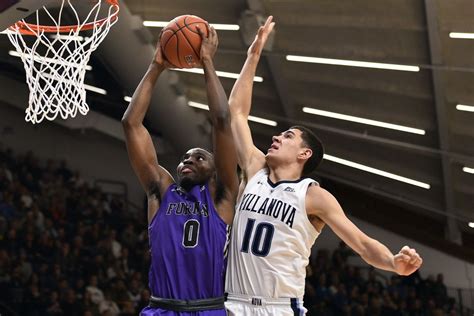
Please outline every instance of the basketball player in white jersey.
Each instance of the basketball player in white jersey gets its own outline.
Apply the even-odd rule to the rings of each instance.
[[[226,305],[229,315],[246,316],[275,315],[279,316],[302,315],[306,313],[302,302],[305,284],[305,269],[308,263],[312,245],[326,224],[347,244],[369,264],[380,269],[394,272],[400,275],[409,275],[421,266],[422,260],[415,250],[405,245],[396,256],[384,245],[363,233],[347,218],[337,200],[314,180],[301,177],[317,168],[323,156],[323,146],[317,137],[308,129],[298,126],[293,127],[279,135],[273,137],[271,146],[265,154],[258,150],[253,143],[247,119],[250,113],[253,80],[262,49],[274,25],[270,16],[264,26],[260,28],[254,41],[248,51],[247,59],[231,93],[229,101],[234,139],[237,149],[239,164],[243,172],[240,194],[234,218],[226,282],[227,301]]]

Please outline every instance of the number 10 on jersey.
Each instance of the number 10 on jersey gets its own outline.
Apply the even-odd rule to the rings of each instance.
[[[256,219],[248,219],[244,234],[241,251],[248,254],[250,248],[252,254],[256,256],[264,257],[268,255],[270,250],[273,237],[274,233],[274,226],[270,223],[266,222],[262,222],[258,223],[255,228]]]

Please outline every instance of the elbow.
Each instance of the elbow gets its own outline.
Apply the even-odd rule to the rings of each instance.
[[[229,99],[229,111],[233,114],[239,112],[239,107],[237,106],[239,101],[238,99],[232,96]]]
[[[248,116],[248,114],[244,108],[247,107],[243,102],[243,101],[236,99],[233,98],[229,99],[229,112],[232,118],[239,116]]]
[[[123,129],[129,129],[134,126],[134,124],[132,120],[128,117],[125,115],[124,115],[121,120],[121,122]]]
[[[130,119],[124,115],[121,120],[121,123],[124,128],[129,127],[131,124]]]
[[[230,114],[228,110],[221,110],[216,113],[212,116],[213,125],[219,128],[224,128],[230,126],[231,120]]]

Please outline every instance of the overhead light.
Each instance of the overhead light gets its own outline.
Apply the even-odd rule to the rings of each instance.
[[[249,121],[251,121],[262,124],[272,126],[277,126],[277,122],[275,121],[249,115],[248,118]],[[205,110],[209,110],[209,109],[208,105],[192,101],[188,101],[188,104],[189,106]]]
[[[129,102],[131,102],[132,98],[133,97],[128,96],[124,96],[124,101]]]
[[[204,70],[200,68],[171,68],[171,70],[199,74],[204,74]],[[238,79],[240,75],[241,74],[221,71],[216,71],[216,74],[220,77],[222,77],[234,79]],[[256,82],[263,82],[263,78],[255,75],[254,80]]]
[[[60,35],[55,34],[51,36],[52,38],[57,39],[68,41],[84,41],[84,39],[88,39],[88,37],[84,38],[86,37],[75,35],[77,36],[68,35],[58,34]]]
[[[417,72],[421,69],[417,66],[403,65],[395,64],[381,63],[360,61],[348,60],[336,59],[313,57],[300,56],[292,55],[287,55],[286,58],[289,61],[301,62],[323,64],[336,65],[369,68],[406,71]]]
[[[210,23],[211,27],[212,26],[217,30],[227,30],[236,31],[240,29],[239,25],[235,24],[222,24]],[[164,27],[169,24],[169,21],[145,21],[144,20],[143,25],[147,27]]]
[[[65,79],[61,77],[55,76],[48,73],[42,73],[42,76],[56,81],[60,81],[71,84],[75,84],[76,83],[71,80]],[[91,85],[86,84],[82,84],[84,85],[84,89],[93,92],[104,95],[107,95],[107,91],[101,88],[96,87]]]
[[[328,154],[324,154],[324,159],[337,163],[350,167],[371,173],[385,177],[402,182],[416,186],[426,189],[430,189],[430,184],[425,183],[408,178],[391,173],[374,168],[347,160],[336,157]]]
[[[474,112],[474,106],[465,105],[459,104],[457,104],[456,107],[457,110],[461,111]]]
[[[453,32],[449,33],[449,35],[450,38],[461,39],[474,39],[474,33],[466,33],[456,32]]]
[[[468,226],[471,228],[474,228],[474,222],[469,222]]]
[[[463,167],[463,170],[464,172],[474,174],[474,168]]]
[[[51,58],[47,57],[33,56],[34,60],[38,62],[42,62],[46,61],[49,63],[58,64],[59,62],[58,60]],[[17,57],[21,58],[21,54],[16,51],[11,50],[8,52],[10,56]],[[72,65],[73,66],[78,67],[82,66],[80,64],[72,63],[68,63],[68,65]],[[90,71],[92,70],[92,66],[88,65],[86,65],[85,68],[86,70]],[[23,54],[23,57],[29,59],[32,57],[28,54]]]
[[[107,95],[107,91],[101,88],[100,88],[86,84],[84,84],[84,88],[87,90],[100,94],[105,95]]]
[[[189,106],[200,109],[205,110],[209,110],[209,109],[208,105],[192,101],[188,101],[188,106]]]
[[[240,26],[236,24],[223,24],[211,23],[209,24],[217,30],[221,30],[238,31],[240,28]]]
[[[262,124],[272,126],[277,126],[277,122],[272,120],[262,118],[249,115],[248,118],[249,121],[251,121]]]
[[[316,115],[338,119],[348,121],[369,125],[407,132],[421,135],[425,135],[425,130],[414,128],[404,126],[395,124],[387,123],[379,121],[368,119],[332,112],[306,107],[303,107],[303,112],[311,114]]]
[[[164,22],[166,21],[143,21],[143,25],[147,27],[165,27],[169,22],[170,21]]]

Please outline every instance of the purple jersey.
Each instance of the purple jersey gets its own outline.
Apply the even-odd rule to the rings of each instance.
[[[149,275],[149,285],[152,295],[156,297],[185,300],[202,299],[224,296],[224,279],[228,241],[230,228],[220,217],[217,212],[210,194],[208,184],[194,186],[188,193],[179,188],[176,184],[172,184],[165,193],[158,211],[149,225],[149,237],[151,253],[151,263]]]

